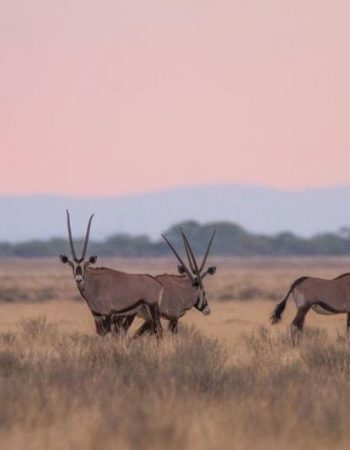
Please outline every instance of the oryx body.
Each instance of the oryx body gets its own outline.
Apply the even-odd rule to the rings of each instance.
[[[76,255],[71,231],[69,214],[67,210],[67,223],[70,247],[72,252],[73,260],[64,255],[60,256],[62,262],[70,265],[73,271],[73,275],[80,293],[84,297],[94,317],[97,331],[101,335],[106,334],[106,317],[112,316],[125,316],[138,314],[141,317],[145,319],[157,336],[161,335],[162,331],[160,320],[159,308],[163,292],[163,288],[160,282],[150,275],[142,274],[131,274],[102,267],[100,268],[93,268],[89,265],[96,262],[97,257],[91,257],[86,260],[86,255],[92,217],[91,215],[87,230],[82,256],[78,259]]]
[[[178,328],[178,320],[185,315],[187,311],[194,307],[205,315],[210,314],[210,309],[206,300],[205,293],[203,297],[200,292],[199,294],[198,288],[194,287],[192,282],[187,275],[165,274],[156,276],[156,279],[162,283],[164,290],[160,310],[161,318],[169,320],[169,329],[174,333],[176,333]]]
[[[330,280],[311,277],[303,277],[298,279],[293,282],[286,296],[276,307],[271,318],[273,325],[281,320],[282,314],[286,306],[288,298],[292,293],[297,309],[297,313],[291,325],[292,337],[294,341],[297,331],[302,331],[306,314],[311,309],[320,314],[334,314],[347,313],[347,330],[350,334],[350,274],[347,273]]]
[[[180,275],[170,274],[162,274],[155,277],[162,285],[164,290],[160,307],[160,314],[162,318],[169,321],[169,329],[175,334],[178,329],[178,320],[189,310],[194,307],[200,311],[203,315],[207,315],[211,313],[207,300],[203,283],[203,279],[209,274],[213,275],[216,271],[216,267],[210,267],[204,272],[206,262],[215,233],[214,232],[208,245],[206,253],[200,266],[198,266],[197,262],[187,238],[183,232],[181,231],[183,237],[185,248],[188,258],[190,270],[165,236],[163,237],[174,253],[180,264],[178,268]],[[139,335],[151,330],[147,321],[137,332]],[[122,326],[125,331],[129,328],[134,318],[130,318],[125,320]],[[121,323],[117,323],[116,330],[117,330]]]
[[[150,315],[154,309],[159,310],[161,300],[163,292],[162,284],[152,276],[144,274],[132,274],[106,268],[96,268],[86,267],[84,277],[84,282],[79,284],[78,288],[81,294],[86,300],[89,307],[93,313],[94,317],[111,315],[124,316],[137,314],[146,320],[153,318]]]

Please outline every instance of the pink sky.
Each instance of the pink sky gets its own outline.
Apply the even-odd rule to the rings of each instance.
[[[350,6],[349,1],[297,0],[137,0],[62,0],[58,1],[36,0],[26,1],[2,0],[0,7],[0,134],[1,164],[0,193],[52,193],[82,195],[113,195],[198,184],[229,183],[250,183],[287,188],[350,184],[350,89],[349,28]]]

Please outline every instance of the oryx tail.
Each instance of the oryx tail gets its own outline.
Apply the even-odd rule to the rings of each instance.
[[[301,277],[293,282],[289,290],[284,299],[277,304],[271,316],[271,323],[274,324],[278,323],[282,319],[282,315],[285,309],[287,301],[290,295],[294,289],[295,288],[308,278],[309,277]]]

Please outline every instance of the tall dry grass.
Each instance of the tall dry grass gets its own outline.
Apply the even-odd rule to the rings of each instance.
[[[174,339],[168,333],[159,345],[153,337],[147,337],[134,341],[127,339],[118,342],[110,336],[103,339],[95,335],[92,317],[76,290],[70,271],[56,260],[0,260],[0,448],[15,450],[96,449],[141,450],[284,449],[348,449],[350,425],[349,401],[350,395],[350,342],[344,337],[345,317],[316,316],[311,311],[306,320],[305,336],[300,347],[291,347],[286,326],[296,312],[290,301],[282,326],[273,329],[267,325],[274,302],[259,301],[281,299],[293,280],[302,274],[330,278],[350,269],[350,258],[301,259],[239,258],[212,260],[219,268],[217,275],[206,279],[207,292],[213,313],[204,319],[198,312],[189,312],[181,321],[180,334]],[[114,259],[100,264],[133,272],[148,272],[152,274],[174,271],[174,259],[134,260]]]
[[[347,449],[350,430],[349,400],[350,396],[350,343],[344,337],[328,337],[325,331],[314,328],[308,331],[300,347],[292,347],[287,334],[283,332],[272,335],[269,329],[263,327],[252,333],[240,333],[229,346],[190,327],[183,327],[176,339],[169,335],[158,345],[154,338],[146,337],[135,341],[96,337],[84,334],[63,332],[54,324],[41,317],[21,322],[16,332],[0,334],[0,447],[6,449],[128,449],[132,450],[225,449]]]

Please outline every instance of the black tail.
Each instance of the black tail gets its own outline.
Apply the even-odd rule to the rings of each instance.
[[[282,319],[282,315],[286,306],[287,301],[289,296],[291,292],[291,290],[290,289],[286,297],[282,301],[278,303],[273,312],[270,319],[272,324],[276,324]]]
[[[278,323],[282,319],[282,315],[285,309],[287,301],[294,288],[300,284],[302,282],[308,278],[309,277],[301,277],[293,282],[287,294],[283,300],[277,304],[271,316],[271,323],[274,324]]]

